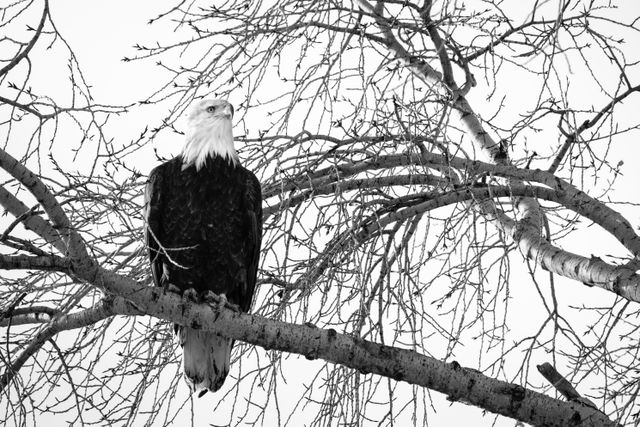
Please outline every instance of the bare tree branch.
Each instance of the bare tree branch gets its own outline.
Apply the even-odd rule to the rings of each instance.
[[[3,187],[0,185],[0,204],[5,210],[13,215],[16,219],[16,223],[19,222],[23,223],[26,229],[32,231],[44,239],[48,243],[52,245],[61,253],[66,253],[66,245],[62,240],[60,234],[46,221],[41,216],[37,215],[22,202]]]
[[[21,61],[26,58],[40,36],[43,30],[47,17],[49,13],[49,5],[48,0],[44,0],[44,7],[41,18],[37,27],[34,35],[24,49],[21,50],[18,54],[13,57],[11,61],[0,70],[0,78],[5,75]]]

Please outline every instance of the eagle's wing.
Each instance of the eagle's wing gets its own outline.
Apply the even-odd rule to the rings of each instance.
[[[244,198],[244,205],[246,210],[248,230],[247,243],[245,247],[246,273],[246,282],[240,292],[241,300],[240,307],[245,313],[249,310],[254,292],[256,283],[262,236],[262,197],[260,183],[253,173],[249,172],[246,182]]]
[[[153,281],[156,286],[162,285],[163,262],[164,260],[163,251],[159,243],[162,235],[161,212],[163,200],[161,196],[162,180],[162,174],[158,166],[150,173],[145,190],[144,199],[145,239],[150,261]]]

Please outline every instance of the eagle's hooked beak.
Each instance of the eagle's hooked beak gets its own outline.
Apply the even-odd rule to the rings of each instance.
[[[229,104],[228,104],[224,106],[222,112],[223,117],[230,119],[232,119],[234,111],[233,108],[234,107]]]

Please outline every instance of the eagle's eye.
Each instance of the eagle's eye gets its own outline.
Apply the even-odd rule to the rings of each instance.
[[[216,109],[216,107],[214,106],[210,106],[205,110],[210,113],[214,113]]]

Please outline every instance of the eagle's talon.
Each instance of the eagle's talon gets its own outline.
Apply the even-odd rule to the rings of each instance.
[[[198,300],[198,294],[195,289],[191,288],[185,289],[182,295],[184,299],[193,302],[197,302]]]
[[[202,295],[202,299],[207,303],[211,305],[215,304],[217,303],[219,299],[218,295],[211,291],[207,291]]]

